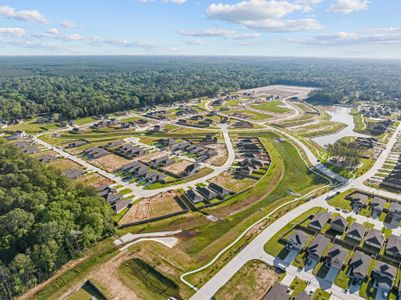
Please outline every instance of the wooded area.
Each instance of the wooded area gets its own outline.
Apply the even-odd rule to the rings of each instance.
[[[93,189],[75,185],[58,171],[41,163],[35,159],[21,154],[18,150],[8,143],[0,142],[0,299],[9,299],[24,292],[47,278],[62,265],[81,254],[83,250],[97,241],[113,232],[114,226],[111,217],[111,211],[104,199],[96,195]]]
[[[41,113],[61,113],[64,119],[109,113],[149,105],[165,103],[205,96],[212,96],[221,91],[229,91],[275,84],[282,84],[311,86],[321,88],[310,96],[310,102],[340,103],[348,103],[360,100],[372,100],[399,106],[401,78],[401,63],[391,61],[283,58],[208,57],[30,57],[20,58],[0,58],[0,120],[28,117]]]

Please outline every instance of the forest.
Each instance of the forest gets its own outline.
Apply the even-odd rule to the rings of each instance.
[[[178,101],[205,96],[214,96],[220,92],[249,88],[273,84],[284,84],[310,86],[318,88],[309,98],[309,102],[330,103],[351,103],[357,101],[376,101],[400,107],[401,91],[401,65],[400,61],[293,58],[277,58],[217,57],[138,57],[111,56],[107,57],[0,57],[0,120],[6,121],[12,119],[30,117],[39,114],[59,113],[65,119],[101,114],[158,104],[168,104]]]
[[[77,257],[88,247],[113,232],[114,226],[111,217],[111,211],[104,199],[96,195],[93,189],[75,185],[58,171],[41,163],[35,159],[21,154],[17,149],[7,143],[0,142],[0,299],[11,299],[46,279],[61,266],[70,260]]]

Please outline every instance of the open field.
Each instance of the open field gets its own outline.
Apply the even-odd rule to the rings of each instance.
[[[93,165],[108,172],[113,172],[122,166],[129,163],[132,160],[128,160],[120,156],[113,154],[108,154],[108,155],[92,160],[89,162]]]
[[[262,261],[255,260],[247,262],[216,294],[216,300],[233,299],[237,300],[256,299],[262,299],[265,294],[278,278],[278,276],[273,269]]]
[[[104,177],[97,173],[92,173],[94,174],[90,174],[83,176],[82,176],[75,180],[75,182],[76,182],[91,186],[96,188],[105,185],[109,185],[114,183],[113,181],[109,179]]]
[[[217,155],[210,158],[205,161],[207,163],[217,166],[222,166],[227,159],[227,150],[225,145],[223,144],[210,144],[212,145],[207,145],[207,148],[213,149],[217,151],[218,153]]]
[[[256,181],[250,178],[237,179],[229,172],[223,172],[223,173],[216,177],[212,178],[209,182],[212,182],[222,186],[230,190],[235,192],[239,192],[248,188],[252,186],[252,185],[256,183]]]
[[[50,163],[49,165],[61,170],[71,169],[75,168],[79,169],[83,168],[80,165],[75,162],[71,160],[62,158],[63,159],[57,159],[57,160]]]
[[[143,199],[134,204],[128,211],[121,220],[119,224],[125,224],[147,219],[161,216],[176,212],[182,210],[182,209],[175,199],[179,194],[177,191],[168,191],[170,192],[161,193],[153,197]]]
[[[282,101],[278,100],[274,100],[270,101],[257,104],[251,106],[254,107],[254,108],[265,111],[275,113],[286,113],[290,111],[283,103]]]
[[[162,169],[171,173],[177,176],[181,174],[185,169],[187,167],[193,164],[193,162],[184,159],[184,160],[179,161],[170,165],[163,167]]]

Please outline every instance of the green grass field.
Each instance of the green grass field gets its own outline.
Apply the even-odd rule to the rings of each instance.
[[[260,104],[252,105],[252,107],[269,112],[276,113],[285,113],[289,112],[289,109],[288,108],[284,106],[283,102],[280,100],[271,100],[273,101],[265,102],[264,102]]]

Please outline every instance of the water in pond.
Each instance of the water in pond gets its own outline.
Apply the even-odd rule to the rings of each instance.
[[[325,146],[329,144],[333,144],[340,139],[347,136],[360,137],[369,137],[366,135],[360,134],[353,131],[355,127],[354,120],[353,122],[353,117],[350,113],[352,108],[337,106],[331,106],[326,108],[326,111],[332,116],[331,121],[336,122],[340,122],[346,124],[346,127],[337,133],[325,135],[313,138],[311,139],[321,146]]]

